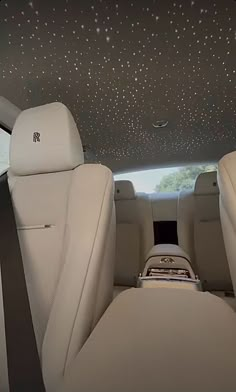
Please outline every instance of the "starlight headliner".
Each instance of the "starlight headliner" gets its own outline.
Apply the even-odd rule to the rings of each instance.
[[[69,107],[78,122],[84,144],[92,147],[96,159],[115,170],[130,169],[139,167],[213,160],[236,148],[235,61],[235,48],[236,2],[228,0],[144,1],[72,0],[37,0],[22,2],[18,0],[1,0],[0,5],[0,68],[1,76],[0,93],[22,109],[54,101],[61,101]],[[165,133],[155,130],[156,119],[169,119]]]

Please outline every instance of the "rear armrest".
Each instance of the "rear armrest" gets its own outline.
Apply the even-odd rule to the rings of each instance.
[[[155,391],[168,392],[178,391],[185,392],[201,390],[204,382],[204,391],[235,391],[236,326],[236,319],[234,311],[223,301],[212,294],[194,291],[160,288],[162,289],[131,289],[123,292],[113,301],[102,318],[65,374],[65,383],[63,391],[104,392],[118,391],[133,392],[151,392]],[[222,360],[222,353],[226,354]]]
[[[190,257],[182,248],[177,245],[169,244],[160,244],[152,247],[148,254],[146,258],[146,262],[147,261],[152,257],[157,256],[167,256],[174,257],[174,256],[183,258],[190,262],[191,262]]]

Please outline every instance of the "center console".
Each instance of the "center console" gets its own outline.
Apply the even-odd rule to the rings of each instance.
[[[138,279],[138,287],[145,288],[168,287],[196,290],[201,291],[201,282],[195,274],[191,265],[190,257],[177,245],[167,244],[161,244],[153,247],[150,251],[147,256],[145,267],[143,272]]]

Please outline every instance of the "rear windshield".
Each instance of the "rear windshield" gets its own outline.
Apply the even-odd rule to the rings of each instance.
[[[134,185],[136,191],[139,192],[153,193],[154,192],[177,192],[183,190],[193,190],[196,179],[199,174],[205,172],[213,171],[217,170],[217,164],[204,164],[202,165],[194,165],[181,167],[163,168],[145,170],[136,172],[132,172],[119,174],[114,176],[115,180],[130,180]]]

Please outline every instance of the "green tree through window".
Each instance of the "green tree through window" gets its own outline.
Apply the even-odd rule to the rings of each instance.
[[[189,190],[193,189],[197,176],[201,173],[206,172],[213,171],[217,170],[217,165],[202,165],[200,166],[191,166],[180,168],[176,172],[169,174],[165,176],[161,179],[160,184],[156,185],[154,190],[157,192],[172,192],[184,190]]]

